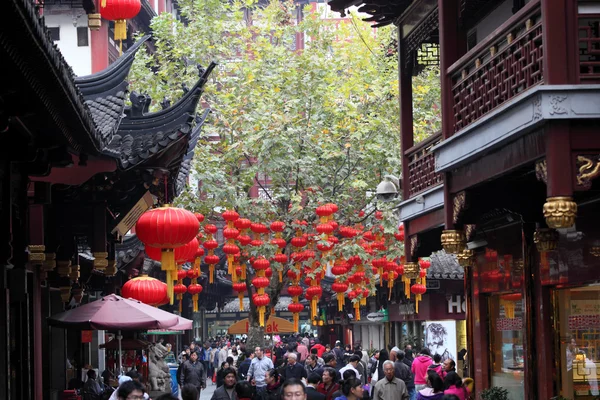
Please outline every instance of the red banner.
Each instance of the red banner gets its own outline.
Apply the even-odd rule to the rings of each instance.
[[[81,343],[91,343],[92,341],[93,335],[93,331],[82,331],[81,334]]]

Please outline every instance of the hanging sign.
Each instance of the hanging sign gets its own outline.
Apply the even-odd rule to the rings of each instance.
[[[285,319],[277,317],[270,317],[265,324],[265,334],[278,333],[291,333],[295,332],[293,323]],[[228,330],[228,334],[247,334],[249,327],[249,322],[248,317],[237,322],[230,326]]]
[[[92,343],[93,335],[93,331],[85,330],[83,331],[81,331],[81,343]]]
[[[154,199],[148,190],[137,203],[133,207],[121,220],[117,226],[111,231],[111,235],[117,233],[121,237],[125,236],[131,229],[135,224],[143,213],[149,209],[154,203]]]

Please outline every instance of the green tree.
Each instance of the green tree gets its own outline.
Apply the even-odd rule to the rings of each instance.
[[[385,49],[394,35],[393,28],[383,28],[375,31],[354,15],[346,22],[337,25],[305,10],[303,21],[295,24],[296,5],[290,2],[274,2],[258,7],[253,1],[179,0],[182,22],[167,14],[156,17],[151,24],[156,41],[156,54],[139,54],[131,73],[133,89],[150,94],[156,100],[181,97],[182,86],[196,80],[196,64],[206,65],[213,60],[220,63],[203,97],[213,111],[204,128],[204,137],[197,146],[192,177],[201,182],[200,191],[192,187],[177,200],[190,209],[204,213],[210,219],[217,219],[224,209],[236,209],[243,217],[267,223],[278,219],[285,222],[284,238],[289,242],[299,227],[294,221],[316,222],[315,206],[329,201],[340,206],[335,219],[341,225],[363,224],[368,228],[381,225],[388,235],[398,231],[391,204],[377,204],[370,194],[385,174],[400,175],[399,123],[397,59],[386,55]],[[342,242],[321,259],[321,269],[337,257],[357,255],[366,261],[371,257],[359,243],[359,237]],[[283,285],[274,273],[269,289],[272,307],[276,303]],[[249,249],[247,257],[274,254],[276,248],[267,242],[264,246]],[[402,247],[395,244],[385,251],[393,259],[402,255]],[[261,334],[253,307],[249,320],[258,338]],[[306,42],[305,50],[296,50],[296,39],[300,34]],[[261,197],[253,198],[249,194],[254,184],[259,186]],[[382,210],[384,218],[380,221],[373,218],[376,207]],[[370,292],[374,293],[375,279],[371,279]],[[372,273],[369,266],[365,274],[371,278]],[[287,255],[293,251],[288,244]],[[290,263],[286,268],[298,268]]]

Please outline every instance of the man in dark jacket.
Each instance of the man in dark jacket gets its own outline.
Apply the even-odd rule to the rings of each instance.
[[[326,396],[317,390],[317,386],[322,378],[317,374],[312,373],[308,376],[306,388],[307,400],[326,400]]]
[[[254,359],[254,354],[253,352],[249,354],[246,354],[246,358],[242,362],[239,367],[238,370],[240,380],[246,380],[247,376],[253,357]]]
[[[400,350],[396,351],[396,360],[394,364],[395,377],[401,379],[406,385],[407,390],[410,400],[415,393],[415,388],[414,377],[412,373],[411,369],[405,362],[405,352]]]
[[[307,373],[304,367],[297,362],[297,357],[296,353],[290,352],[288,355],[288,363],[283,371],[282,376],[284,380],[288,380],[293,378],[299,380],[303,378],[307,378]]]
[[[212,400],[237,400],[238,398],[236,393],[234,389],[237,380],[236,371],[231,368],[223,370],[224,380],[224,384],[220,387],[215,390],[211,399]]]
[[[195,351],[191,352],[190,359],[183,364],[181,371],[180,381],[182,385],[190,384],[196,387],[200,394],[201,390],[206,388],[206,372],[204,368],[202,363],[198,359],[198,355]]]

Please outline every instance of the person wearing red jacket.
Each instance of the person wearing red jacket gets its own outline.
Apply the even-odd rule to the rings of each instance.
[[[318,357],[322,357],[323,354],[326,350],[325,346],[319,343],[317,343],[311,347],[311,351],[313,349],[317,349],[317,355]]]

